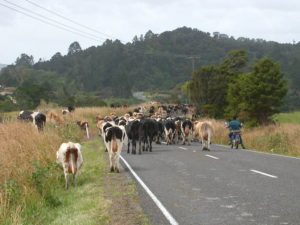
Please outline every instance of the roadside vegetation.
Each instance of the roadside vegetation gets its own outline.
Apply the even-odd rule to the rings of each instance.
[[[280,113],[273,116],[273,120],[278,123],[282,123],[295,124],[300,124],[300,113],[299,111],[295,111],[295,112],[284,113]]]
[[[149,224],[138,203],[139,199],[133,181],[122,174],[110,174],[108,168],[108,158],[104,151],[102,143],[98,137],[95,127],[95,115],[104,115],[110,112],[108,108],[77,108],[75,113],[65,116],[63,125],[58,125],[49,121],[44,132],[38,133],[31,123],[24,123],[16,121],[16,113],[11,113],[4,117],[4,121],[0,126],[0,163],[1,167],[0,176],[0,224],[6,225],[23,224],[33,225],[46,224],[130,224]],[[67,141],[72,141],[81,143],[83,147],[82,152],[84,159],[84,163],[78,177],[78,188],[71,187],[69,191],[64,190],[64,178],[62,169],[55,162],[56,153],[61,143]],[[87,140],[74,121],[85,119],[91,124],[91,140]],[[112,217],[116,209],[124,217]],[[124,113],[124,110],[115,110],[119,113]],[[127,202],[124,206],[120,201]],[[59,109],[53,110],[59,113]]]
[[[149,224],[148,220],[138,205],[138,197],[134,183],[123,174],[109,174],[107,156],[104,152],[102,143],[98,137],[96,126],[96,115],[104,116],[114,112],[118,115],[122,115],[133,108],[88,107],[90,108],[76,108],[75,113],[64,116],[64,123],[59,125],[52,121],[48,121],[44,132],[40,133],[29,123],[23,123],[16,121],[16,112],[1,115],[3,120],[0,126],[0,163],[1,167],[0,174],[0,224],[6,225],[13,224]],[[298,113],[292,113],[290,117],[295,119],[286,122],[287,114],[276,114],[277,121],[283,121],[272,125],[243,129],[243,139],[247,148],[266,152],[300,157],[300,125],[296,123]],[[78,188],[73,187],[68,191],[64,191],[64,179],[62,169],[55,163],[55,154],[61,143],[71,140],[83,144],[84,165],[78,177]],[[224,125],[225,120],[216,120],[208,119],[213,122],[214,132],[213,143],[228,144],[228,131]],[[88,120],[90,127],[91,140],[87,140],[84,134],[76,124],[76,120]],[[39,107],[42,111],[49,110],[50,105],[43,105]],[[50,109],[60,115],[60,107]],[[118,210],[120,216],[112,217],[114,210]]]
[[[299,138],[300,132],[300,124],[294,123],[278,123],[276,124],[256,127],[254,128],[243,128],[242,133],[243,141],[247,149],[271,153],[293,156],[300,157],[300,142]],[[221,144],[228,145],[228,131],[224,126],[225,121],[220,121],[212,120],[214,129],[214,137],[212,142]]]

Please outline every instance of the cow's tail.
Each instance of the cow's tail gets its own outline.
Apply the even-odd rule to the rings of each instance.
[[[112,139],[111,144],[112,152],[115,153],[118,151],[118,144],[115,136],[113,136]]]
[[[73,173],[71,174],[76,174],[77,172],[77,165],[78,153],[78,149],[74,147],[70,148],[68,148],[66,152],[66,162],[68,162],[69,168],[68,167],[68,172]]]
[[[90,138],[89,134],[88,123],[85,123],[85,126],[87,138],[88,140]]]

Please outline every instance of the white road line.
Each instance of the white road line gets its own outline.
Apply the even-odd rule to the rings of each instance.
[[[167,144],[167,142],[166,142],[162,142],[160,143]]]
[[[257,150],[245,149],[237,149],[239,150],[249,152],[257,153],[262,154],[275,156],[279,157],[283,157],[287,158],[296,159],[300,160],[300,157],[296,157],[283,155],[271,153],[258,151]],[[221,147],[230,148],[230,146],[219,144],[214,144],[217,146]]]
[[[184,150],[187,150],[187,148],[181,147],[177,147]]]
[[[208,155],[209,154],[205,155],[205,156],[215,159],[220,159],[214,156]]]
[[[124,158],[120,155],[120,157],[124,163],[128,168],[132,174],[145,190],[157,206],[162,212],[163,214],[170,223],[172,225],[178,225],[178,223],[165,207],[158,199],[153,193],[146,185],[141,179],[134,171]]]
[[[249,170],[251,171],[255,173],[256,173],[266,176],[273,178],[277,178],[279,177],[269,174],[259,171],[255,170],[251,169],[253,170]]]

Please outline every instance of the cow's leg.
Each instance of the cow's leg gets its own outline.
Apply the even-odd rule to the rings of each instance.
[[[152,152],[152,145],[153,137],[151,135],[149,138],[149,151]]]
[[[127,153],[130,153],[130,140],[128,138],[128,146]]]
[[[191,134],[189,134],[187,138],[188,144],[189,145],[191,145]]]
[[[149,136],[148,137],[147,136],[145,140],[146,142],[146,151],[150,151],[150,136]]]
[[[202,151],[206,150],[205,149],[205,142],[203,138],[204,137],[201,137],[202,147]]]
[[[73,174],[73,176],[74,186],[77,187],[76,174]]]
[[[116,156],[116,160],[115,164],[116,162],[116,168],[115,170],[118,174],[120,172],[119,169],[119,151]]]
[[[156,138],[156,142],[154,143],[159,144],[160,144],[160,135],[158,134]]]
[[[146,142],[147,139],[144,137],[142,141],[142,150],[144,151],[148,150],[145,148],[147,147]]]
[[[173,131],[171,134],[171,144],[175,144],[174,136],[175,134]]]
[[[140,137],[139,140],[139,154],[141,154],[142,153],[141,148],[142,142],[141,144],[142,141]]]
[[[114,172],[113,160],[113,156],[111,152],[109,156],[110,162],[110,172]]]
[[[185,136],[183,131],[181,135],[182,139],[182,145],[185,145]]]
[[[179,139],[178,136],[178,132],[176,131],[174,139],[175,144],[178,144]]]
[[[132,142],[132,154],[136,154],[136,141],[133,137]]]
[[[69,187],[69,177],[67,171],[65,173],[65,188],[68,189]]]
[[[207,149],[209,152],[210,148],[210,132],[208,135],[207,145]]]
[[[160,137],[161,139],[160,135],[161,137],[160,133],[159,133],[156,138],[156,144],[161,144]]]

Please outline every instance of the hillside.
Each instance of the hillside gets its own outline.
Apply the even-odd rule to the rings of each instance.
[[[265,56],[270,57],[280,64],[285,77],[289,82],[289,93],[285,101],[286,109],[300,108],[299,93],[300,85],[300,77],[297,73],[300,69],[300,43],[294,44],[280,44],[275,42],[258,39],[236,38],[217,33],[211,34],[187,27],[183,27],[172,31],[167,31],[160,34],[155,34],[150,31],[139,37],[135,36],[132,42],[124,44],[117,40],[107,40],[100,46],[95,46],[82,50],[79,43],[75,42],[70,45],[68,54],[64,56],[57,52],[50,60],[33,63],[33,58],[26,55],[22,56],[16,60],[22,65],[9,66],[0,73],[0,82],[8,86],[19,86],[25,80],[29,79],[38,83],[46,83],[54,88],[61,87],[70,97],[78,90],[85,92],[94,92],[97,96],[106,97],[116,96],[129,97],[133,91],[164,90],[169,90],[191,78],[193,67],[196,69],[202,66],[220,62],[228,51],[235,49],[246,49],[250,62]]]

